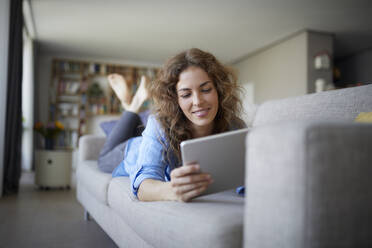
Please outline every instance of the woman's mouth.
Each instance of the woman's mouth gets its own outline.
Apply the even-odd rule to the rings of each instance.
[[[209,112],[210,108],[206,108],[204,109],[200,109],[192,112],[193,114],[200,118],[207,116]]]

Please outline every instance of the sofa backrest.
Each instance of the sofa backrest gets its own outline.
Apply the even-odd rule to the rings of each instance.
[[[351,121],[361,112],[372,112],[372,84],[370,85],[362,86],[336,90],[329,91],[290,98],[285,99],[268,101],[260,105],[258,109],[253,122],[253,126],[257,126],[267,124],[271,124],[284,121],[307,120],[347,121]]]

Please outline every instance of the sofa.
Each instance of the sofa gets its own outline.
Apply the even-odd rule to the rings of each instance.
[[[140,202],[131,194],[129,178],[124,177],[112,178],[110,174],[101,172],[97,166],[97,158],[105,139],[101,136],[89,135],[81,137],[79,144],[79,162],[77,168],[77,198],[86,211],[86,217],[91,216],[114,241],[120,247],[244,247],[250,248],[271,247],[372,247],[372,183],[370,179],[372,172],[372,124],[353,122],[357,115],[362,112],[372,112],[372,85],[330,91],[279,100],[268,101],[258,106],[246,142],[245,197],[239,196],[234,189],[199,197],[188,203],[174,202]]]

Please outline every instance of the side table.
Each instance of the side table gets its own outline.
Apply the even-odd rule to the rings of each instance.
[[[39,186],[42,189],[52,187],[66,187],[68,190],[70,187],[71,173],[72,153],[71,151],[61,150],[37,150],[35,156],[35,184]]]

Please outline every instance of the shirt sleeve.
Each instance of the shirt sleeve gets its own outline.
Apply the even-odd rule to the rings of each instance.
[[[165,144],[164,134],[159,124],[156,120],[154,116],[150,116],[146,127],[142,134],[142,141],[139,147],[138,153],[138,157],[136,163],[136,171],[130,174],[131,183],[132,189],[133,194],[137,197],[138,189],[143,180],[148,179],[153,179],[163,181],[167,180],[166,179],[165,171],[167,166],[163,158],[163,154],[165,154],[165,148],[163,144]]]

